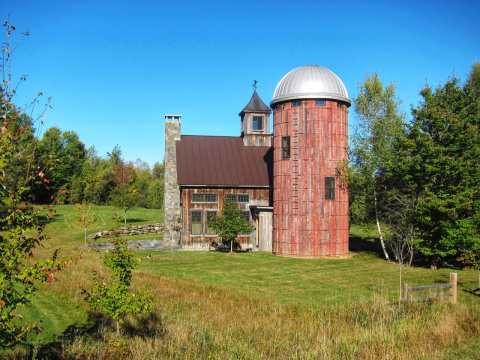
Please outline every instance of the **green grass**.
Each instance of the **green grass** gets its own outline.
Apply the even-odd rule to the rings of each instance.
[[[238,346],[238,358],[255,357],[255,351],[273,351],[271,357],[282,358],[281,351],[290,351],[304,335],[306,340],[302,347],[308,348],[321,341],[326,351],[335,353],[344,340],[350,354],[354,354],[356,345],[366,352],[371,345],[366,345],[370,339],[378,351],[382,351],[382,331],[393,332],[405,337],[404,343],[388,338],[391,346],[400,348],[397,355],[408,349],[410,337],[420,336],[418,343],[426,341],[427,329],[415,331],[417,314],[409,319],[399,319],[397,325],[376,325],[375,320],[365,329],[354,320],[335,315],[339,308],[355,309],[371,302],[380,293],[380,297],[395,301],[398,296],[398,265],[384,261],[375,252],[378,247],[374,229],[367,227],[351,226],[351,242],[357,250],[348,259],[301,259],[278,257],[268,253],[227,254],[210,252],[166,251],[145,251],[136,253],[140,265],[134,275],[136,286],[152,293],[160,316],[166,320],[168,341],[160,339],[158,344],[150,344],[136,338],[134,348],[140,353],[133,358],[143,358],[143,352],[147,344],[154,358],[167,354],[172,358],[181,358],[177,351],[185,351],[195,357],[199,350],[211,357],[211,350],[218,346],[229,354],[230,346]],[[34,298],[31,305],[22,310],[26,321],[41,321],[43,333],[30,339],[39,344],[55,341],[70,325],[84,325],[88,320],[80,292],[80,288],[89,288],[93,270],[102,272],[101,253],[84,248],[82,228],[76,222],[77,216],[74,206],[55,206],[56,216],[46,227],[47,240],[36,252],[36,256],[47,257],[58,247],[69,262],[67,268],[59,273],[57,282],[45,286]],[[450,269],[433,270],[425,268],[405,268],[405,280],[412,284],[425,284],[448,281]],[[93,206],[98,221],[89,228],[89,233],[124,226],[115,214],[120,212],[113,207]],[[472,271],[459,271],[459,302],[467,305],[470,312],[478,308],[478,298],[461,290],[476,286],[478,275]],[[478,352],[478,341],[467,339],[463,343],[458,342],[445,353],[448,359],[473,359]],[[154,209],[132,209],[128,214],[131,224],[159,223],[163,220],[162,211]],[[440,318],[449,312],[432,310],[432,315],[425,314],[421,321],[441,324]],[[88,340],[79,339],[80,345],[73,345],[72,352],[88,349]],[[277,352],[270,348],[272,338],[277,338],[283,347]],[[327,341],[329,330],[339,338],[338,343]],[[224,340],[236,334],[246,340],[238,342]],[[326,326],[333,326],[320,338],[314,337]],[[363,313],[360,307],[361,316],[374,319],[375,311]],[[320,306],[328,306],[333,312],[316,312]],[[157,234],[128,237],[132,239],[151,238]],[[255,317],[247,318],[241,316],[255,311],[259,311]],[[344,325],[328,325],[330,317]],[[451,318],[460,324],[463,315]],[[304,320],[300,325],[294,321],[297,316]],[[356,335],[350,335],[350,326],[355,327]],[[94,346],[109,348],[101,341]],[[445,335],[442,339],[450,339],[447,329]],[[351,336],[357,337],[349,344]],[[414,358],[410,353],[404,358]],[[371,358],[383,358],[380,354]],[[390,312],[384,309],[387,317]],[[242,308],[250,309],[245,313]]]
[[[46,232],[48,239],[44,245],[44,250],[51,250],[57,248],[61,248],[63,252],[69,254],[80,246],[84,244],[83,232],[81,227],[78,223],[78,214],[74,206],[70,205],[58,205],[54,207],[56,215],[46,228]],[[123,227],[123,220],[118,218],[120,211],[114,207],[108,206],[98,206],[92,205],[92,212],[97,218],[96,222],[88,227],[88,235],[103,230],[108,230]],[[163,222],[163,211],[158,209],[135,208],[128,211],[127,216],[127,225],[138,224],[142,224],[159,223]],[[42,212],[46,213],[45,207],[42,207]]]
[[[83,325],[87,320],[87,315],[78,295],[80,289],[76,288],[77,284],[69,284],[69,279],[61,279],[60,284],[46,285],[32,298],[32,302],[21,310],[25,322],[36,322],[44,330],[38,335],[31,336],[30,342],[39,344],[52,341],[59,336],[71,325]],[[55,249],[60,249],[60,255],[68,259],[77,257],[80,252],[92,257],[94,252],[84,253],[84,246],[83,231],[77,222],[78,216],[74,206],[68,205],[59,205],[54,207],[56,216],[46,226],[47,239],[36,251],[36,255],[43,258],[51,256]],[[116,214],[120,213],[118,209],[108,206],[92,206],[92,211],[98,219],[89,229],[88,233],[115,228],[123,227],[123,221],[119,221]],[[161,210],[155,209],[134,208],[128,212],[128,224],[140,224],[157,223],[163,221],[163,214]],[[47,213],[46,207],[39,207],[42,213]],[[68,294],[62,293],[63,289],[72,289]],[[56,286],[61,290],[53,292],[51,288]],[[74,267],[66,270],[75,273]],[[68,296],[75,293],[76,297]],[[71,267],[76,266],[72,263]]]
[[[65,296],[51,293],[45,288],[35,295],[31,303],[26,307],[22,311],[25,323],[36,323],[42,330],[39,334],[31,337],[29,342],[41,344],[53,341],[70,326],[75,325],[79,326],[85,324],[88,320],[86,312],[84,308],[73,302]]]
[[[371,300],[376,293],[382,293],[392,300],[398,299],[399,269],[397,264],[387,262],[370,253],[358,253],[347,259],[300,259],[280,257],[265,253],[253,253],[228,255],[223,253],[209,252],[177,252],[166,251],[139,253],[140,263],[139,271],[157,274],[165,277],[186,279],[226,288],[251,296],[273,299],[282,303],[300,303],[312,305],[347,303]],[[424,284],[449,281],[449,269],[434,270],[413,267],[404,269],[404,277],[409,284]],[[459,271],[459,296],[461,301],[472,301],[473,295],[464,292],[460,289],[473,287],[477,278],[476,272],[468,271]]]

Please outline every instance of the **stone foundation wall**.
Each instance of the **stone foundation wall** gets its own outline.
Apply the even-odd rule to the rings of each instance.
[[[151,233],[162,233],[165,229],[164,224],[149,224],[147,225],[139,225],[124,227],[116,229],[97,232],[91,235],[90,234],[90,238],[96,239],[104,237],[111,237],[124,236],[139,235]]]

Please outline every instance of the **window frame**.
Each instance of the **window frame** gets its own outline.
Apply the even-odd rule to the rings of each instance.
[[[252,131],[260,131],[258,132],[264,131],[265,127],[264,116],[260,115],[253,115],[251,121],[251,125]],[[255,128],[254,123],[255,125],[255,121],[257,121],[260,120],[261,122],[261,127],[259,128]]]
[[[204,224],[203,217],[204,219],[203,213],[205,212],[201,209],[191,209],[189,210],[190,214],[189,225],[190,235],[193,236],[202,236],[204,233]],[[198,233],[194,233],[193,230],[193,213],[199,213],[200,215],[200,232]]]
[[[213,204],[218,203],[218,194],[216,193],[192,193],[191,196],[191,203],[194,204]],[[194,200],[194,196],[196,195],[200,195],[204,196],[204,200],[202,201],[198,201]],[[206,201],[206,197],[207,195],[211,195],[215,196],[215,201]]]
[[[335,200],[335,177],[333,176],[329,176],[325,177],[325,184],[324,182],[325,188],[325,199],[328,200]]]
[[[281,139],[281,152],[282,160],[286,160],[290,159],[291,155],[291,151],[290,136],[282,136]]]
[[[250,202],[250,197],[248,193],[228,193],[224,195],[224,201],[227,201],[229,197],[230,199],[230,200],[234,202],[234,203],[245,204]],[[240,198],[241,196],[245,196],[247,197],[247,201],[241,201]]]
[[[245,220],[247,220],[247,223],[251,225],[252,223],[252,218],[250,210],[241,210],[241,211],[243,215],[247,215],[248,216],[248,220],[245,216]],[[241,233],[240,236],[248,236],[252,233]]]
[[[235,195],[237,195],[237,202],[240,203],[245,204],[250,202],[250,197],[248,193],[240,193]],[[240,199],[242,196],[246,197],[247,200],[245,201],[240,200]]]
[[[219,216],[218,215],[218,209],[205,209],[204,226],[204,232],[205,236],[218,236],[218,234],[214,233],[209,233],[208,222],[209,221],[208,217],[209,213],[215,213],[215,217]]]

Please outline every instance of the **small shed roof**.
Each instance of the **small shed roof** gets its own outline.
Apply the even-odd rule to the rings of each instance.
[[[182,186],[190,185],[205,186],[260,187],[270,186],[273,174],[272,175],[273,156],[271,147],[245,146],[241,137],[218,136],[204,136],[182,135],[180,140],[176,142],[177,176],[178,184]]]

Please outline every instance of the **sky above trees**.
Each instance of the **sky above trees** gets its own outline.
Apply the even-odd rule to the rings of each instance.
[[[41,1],[2,1],[0,13],[4,19],[7,15],[20,31],[28,30],[33,35],[20,43],[15,55],[14,75],[29,74],[16,102],[25,102],[40,90],[53,97],[53,108],[48,114],[45,127],[57,126],[63,129],[76,131],[87,146],[94,145],[100,154],[106,154],[118,143],[127,160],[143,159],[151,164],[163,158],[163,113],[183,113],[182,133],[188,134],[238,135],[240,131],[238,113],[251,97],[253,79],[259,80],[258,90],[265,102],[269,102],[276,84],[285,73],[294,67],[314,63],[329,67],[343,79],[352,98],[357,95],[359,86],[370,73],[377,72],[385,83],[394,83],[402,103],[401,110],[408,112],[420,100],[419,91],[427,83],[435,87],[454,74],[465,80],[473,62],[480,60],[480,4],[474,1],[440,2],[403,1],[389,4],[381,2],[261,1],[228,2],[198,1],[169,2],[147,1],[128,2],[116,1]],[[351,124],[357,121],[351,111]]]

